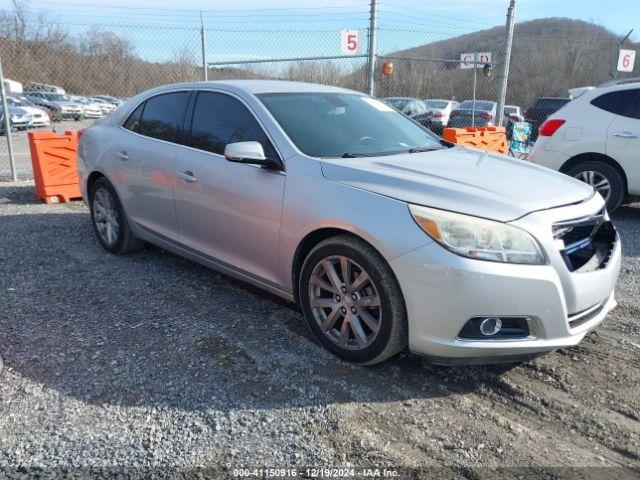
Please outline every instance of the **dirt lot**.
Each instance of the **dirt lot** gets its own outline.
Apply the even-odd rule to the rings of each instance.
[[[102,250],[93,236],[86,207],[81,203],[47,206],[34,201],[30,182],[16,185],[0,184],[0,348],[6,364],[0,379],[0,470],[13,478],[37,469],[107,476],[126,466],[125,478],[133,473],[188,476],[196,472],[216,478],[233,475],[233,468],[241,466],[299,467],[303,477],[303,467],[355,466],[355,475],[363,468],[396,468],[397,478],[520,478],[543,475],[547,478],[638,478],[640,461],[640,207],[624,207],[614,218],[624,243],[623,269],[618,288],[619,305],[597,332],[589,335],[578,347],[561,350],[532,362],[503,370],[491,367],[439,368],[407,353],[374,368],[358,368],[335,359],[312,340],[297,307],[151,246],[132,256],[113,257]]]

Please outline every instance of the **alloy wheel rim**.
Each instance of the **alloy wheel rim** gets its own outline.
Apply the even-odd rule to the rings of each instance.
[[[575,178],[591,186],[607,201],[608,201],[611,192],[611,188],[609,180],[605,176],[600,173],[595,171],[588,170],[578,173]]]
[[[343,349],[352,350],[361,350],[371,345],[377,337],[381,328],[382,312],[378,289],[367,272],[359,264],[345,256],[330,256],[320,261],[313,270],[309,283],[309,300],[314,319],[324,336]]]
[[[95,191],[93,203],[94,220],[98,233],[103,241],[110,246],[114,244],[117,240],[119,232],[119,228],[118,215],[115,206],[114,200],[110,192],[102,187]]]

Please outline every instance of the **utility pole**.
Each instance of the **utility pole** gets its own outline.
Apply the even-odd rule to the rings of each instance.
[[[506,37],[503,61],[503,67],[501,81],[500,91],[497,108],[497,121],[496,126],[502,126],[504,118],[504,106],[505,106],[510,63],[511,54],[514,30],[514,25],[516,0],[511,0],[507,15],[506,32]]]
[[[477,84],[477,79],[478,57],[478,52],[474,52],[473,74],[472,107],[472,127],[475,127],[475,114],[476,106]]]
[[[202,48],[201,46],[202,53],[202,57],[203,79],[204,81],[208,81],[208,68],[206,50],[206,33],[204,23],[203,13],[201,10],[200,14],[201,18],[201,36]]]
[[[620,49],[623,47],[625,42],[630,36],[634,30],[635,29],[631,29],[627,34],[626,36],[621,39],[618,45],[618,50],[617,55],[614,55],[614,60],[613,79],[617,79],[618,74],[617,67],[618,58]]]
[[[372,96],[374,95],[374,79],[375,75],[377,48],[377,13],[376,8],[377,0],[371,0],[370,13],[370,21],[368,45],[368,66],[367,93]]]
[[[10,122],[10,115],[7,103],[5,87],[1,61],[0,59],[0,93],[2,105],[5,134],[7,141],[8,152],[12,179],[13,182],[17,182],[18,178],[13,151]]]

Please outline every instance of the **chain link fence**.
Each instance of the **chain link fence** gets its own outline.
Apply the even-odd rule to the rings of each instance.
[[[15,8],[0,13],[0,52],[5,78],[27,85],[31,82],[60,86],[67,94],[88,97],[105,94],[125,99],[151,87],[174,82],[195,81],[203,79],[202,31],[199,22],[180,23],[172,19],[162,23],[156,16],[152,22],[140,20],[125,22],[108,16],[82,21],[51,21],[45,16]],[[219,19],[205,18],[206,57],[208,79],[280,79],[330,84],[365,92],[367,83],[367,5],[352,14],[363,16],[338,22],[331,28],[285,28],[276,23],[274,27],[248,28]],[[385,9],[377,30],[377,67],[374,73],[375,96],[402,96],[462,101],[473,98],[474,69],[461,69],[462,53],[491,52],[492,76],[476,71],[476,99],[498,101],[506,36],[504,26],[461,25],[448,18],[431,17],[428,22],[405,11],[405,17],[384,17]],[[541,19],[515,25],[506,104],[520,106],[524,112],[539,97],[567,97],[569,88],[600,84],[612,78],[619,49],[618,40],[613,34],[592,24],[564,19]],[[18,175],[29,179],[32,175],[26,133],[12,132]],[[359,55],[346,58],[340,50],[340,33],[353,23],[361,35]],[[48,127],[61,131],[89,126],[94,120],[53,122]],[[0,140],[0,179],[8,179],[10,175],[6,142]],[[393,76],[383,76],[380,67],[385,60],[393,61]],[[637,69],[626,76],[640,76]]]

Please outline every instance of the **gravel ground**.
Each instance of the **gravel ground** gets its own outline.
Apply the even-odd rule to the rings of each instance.
[[[640,461],[640,323],[640,206],[622,208],[614,218],[624,243],[623,269],[618,288],[619,306],[596,332],[589,335],[581,344],[511,368],[479,367],[435,367],[415,355],[403,354],[377,367],[361,368],[338,361],[312,340],[297,307],[152,246],[133,256],[113,257],[100,248],[91,229],[87,209],[81,202],[48,206],[35,201],[32,183],[0,184],[0,349],[6,365],[0,377],[0,471],[13,478],[36,471],[107,477],[117,471],[126,476],[189,476],[195,473],[214,478],[230,477],[238,466],[319,467],[394,468],[398,478],[460,478],[481,479],[545,475],[549,478],[638,478]]]

